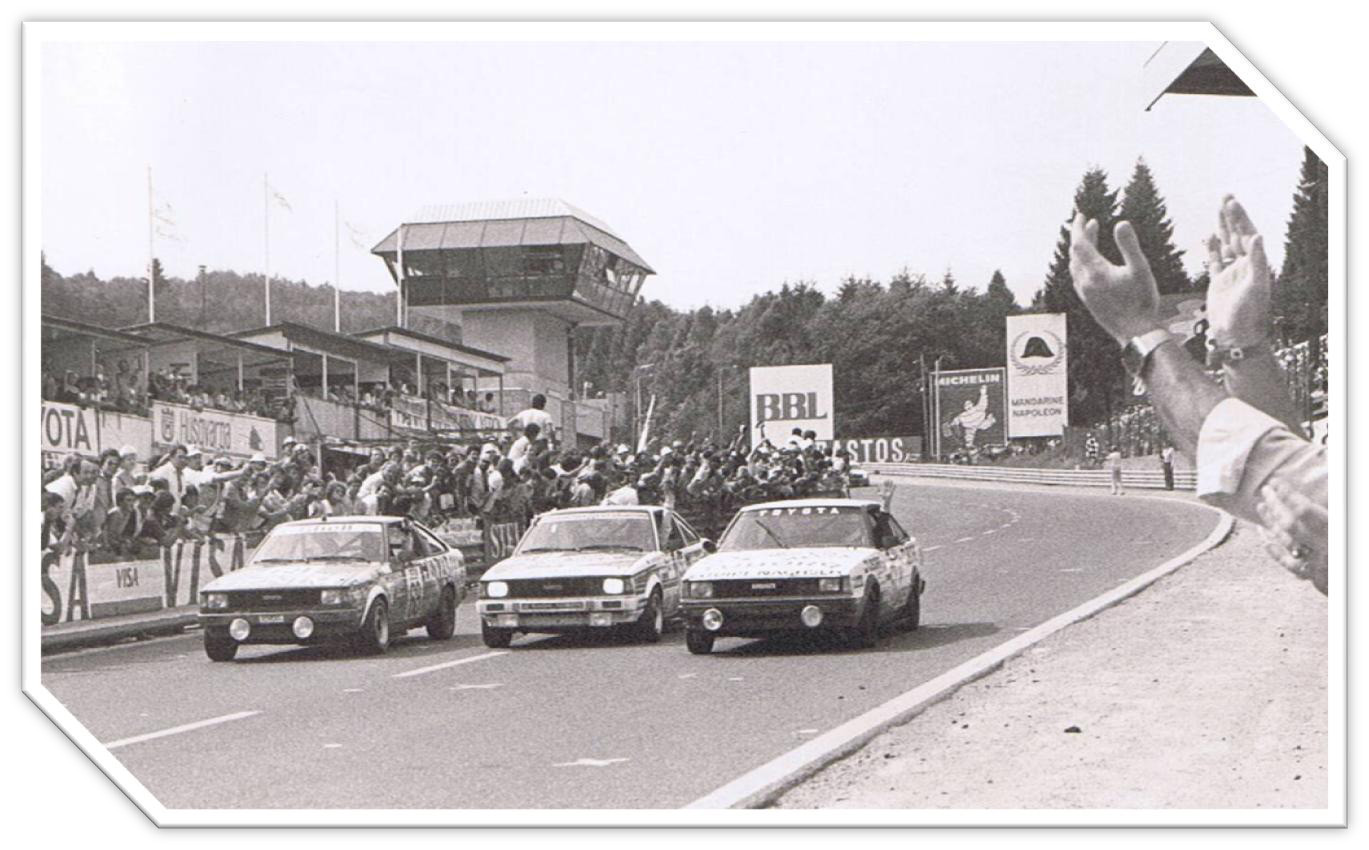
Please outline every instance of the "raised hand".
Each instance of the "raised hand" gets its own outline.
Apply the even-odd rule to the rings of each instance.
[[[1271,274],[1262,239],[1244,209],[1230,194],[1223,198],[1217,232],[1206,241],[1210,282],[1207,294],[1207,313],[1210,337],[1221,347],[1246,347],[1269,342],[1272,325],[1270,320]]]
[[[1124,346],[1130,339],[1161,327],[1158,315],[1158,290],[1148,262],[1142,253],[1134,230],[1128,222],[1122,221],[1116,225],[1114,236],[1125,262],[1120,266],[1111,263],[1097,249],[1097,220],[1085,220],[1082,213],[1077,213],[1072,223],[1070,270],[1076,292],[1099,324]]]

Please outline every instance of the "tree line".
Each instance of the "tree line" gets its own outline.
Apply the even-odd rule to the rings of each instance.
[[[676,437],[734,435],[748,420],[747,368],[757,366],[832,362],[834,370],[835,413],[843,436],[923,434],[920,361],[950,369],[1000,366],[1005,360],[1005,317],[1018,311],[1066,313],[1070,348],[1070,424],[1091,425],[1128,403],[1117,345],[1096,326],[1074,292],[1068,271],[1069,223],[1076,209],[1100,222],[1100,251],[1120,262],[1111,229],[1119,219],[1131,220],[1163,293],[1203,292],[1207,275],[1189,279],[1154,174],[1139,160],[1123,190],[1113,190],[1103,169],[1088,169],[1063,212],[1055,253],[1042,286],[1025,308],[1017,303],[1001,271],[979,286],[961,281],[949,269],[938,277],[906,269],[886,281],[850,276],[829,296],[810,281],[787,282],[735,309],[676,310],[655,299],[636,305],[624,325],[576,331],[576,391],[635,393],[637,382],[658,400],[653,431]],[[1286,234],[1284,263],[1273,292],[1280,333],[1288,342],[1319,337],[1327,328],[1327,169],[1308,149]],[[209,269],[191,281],[164,276],[154,262],[157,319],[224,333],[261,326],[264,316],[261,276]],[[94,272],[63,276],[43,263],[43,312],[118,328],[147,320],[145,279],[120,277],[102,281]],[[333,288],[304,281],[272,280],[272,319],[333,329]],[[351,332],[395,323],[395,294],[343,291],[342,331]],[[434,326],[423,329],[457,341],[454,329]]]

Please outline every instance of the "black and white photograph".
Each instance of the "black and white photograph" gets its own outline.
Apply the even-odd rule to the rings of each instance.
[[[28,23],[23,26],[22,689],[62,734],[44,745],[81,751],[156,826],[499,825],[1343,826],[1346,822],[1346,158],[1213,24],[607,24]]]

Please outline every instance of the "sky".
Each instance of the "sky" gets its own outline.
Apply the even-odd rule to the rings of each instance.
[[[49,264],[64,275],[93,270],[101,277],[144,276],[149,254],[148,168],[161,217],[153,247],[169,275],[191,278],[198,265],[260,274],[269,252],[272,275],[384,292],[394,286],[370,247],[423,205],[522,198],[562,198],[607,222],[657,270],[642,294],[677,308],[735,307],[786,282],[808,281],[831,293],[849,274],[885,280],[905,268],[938,280],[949,268],[962,286],[984,287],[997,268],[1024,305],[1042,284],[1080,177],[1092,166],[1107,170],[1113,189],[1124,186],[1139,156],[1151,166],[1191,274],[1201,271],[1200,241],[1214,229],[1220,196],[1231,191],[1247,206],[1278,269],[1302,157],[1302,143],[1255,98],[1166,96],[1149,112],[1140,73],[1158,43],[546,43],[51,43],[43,47],[41,93],[42,244]],[[265,178],[289,207],[263,200]],[[335,265],[335,203],[344,221]]]

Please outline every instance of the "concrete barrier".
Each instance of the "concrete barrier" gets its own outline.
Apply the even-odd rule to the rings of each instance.
[[[991,482],[1107,488],[1111,486],[1111,473],[1105,469],[1071,470],[1003,467],[986,465],[978,466],[947,464],[913,463],[881,464],[866,464],[868,470],[881,474],[904,477],[918,477]],[[1164,490],[1164,472],[1158,470],[1123,470],[1122,481],[1126,488]],[[1196,490],[1196,472],[1192,470],[1175,470],[1175,490]]]

